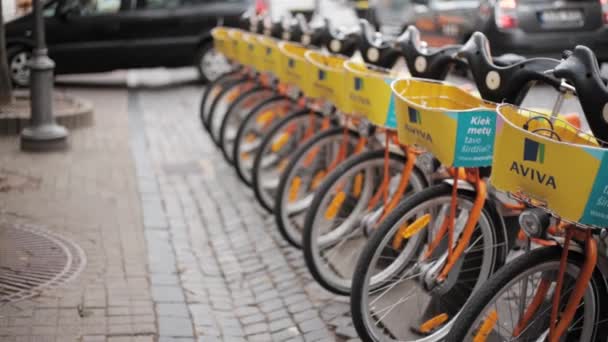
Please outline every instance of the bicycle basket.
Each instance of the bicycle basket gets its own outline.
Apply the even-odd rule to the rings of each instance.
[[[312,88],[312,65],[304,58],[305,54],[309,49],[299,44],[283,41],[278,44],[279,51],[281,52],[282,57],[280,61],[281,65],[278,69],[279,73],[278,74],[279,80],[287,84],[296,86],[308,97],[316,98],[316,94]]]
[[[417,145],[429,151],[446,166],[467,167],[478,167],[489,166],[492,161],[496,114],[496,104],[488,102],[476,97],[456,86],[444,82],[411,78],[395,80],[392,84],[392,90],[395,96],[395,109],[397,120],[399,141],[404,144],[411,145]]]
[[[229,29],[228,34],[229,40],[231,41],[232,49],[232,56],[234,61],[242,65],[246,65],[247,62],[245,56],[247,48],[244,39],[243,40],[244,31],[237,29]]]
[[[228,29],[225,27],[217,27],[212,30],[211,35],[212,33],[213,42],[215,50],[224,55],[227,59],[232,59],[231,48],[232,50],[231,42],[228,35]]]
[[[277,42],[275,39],[265,36],[258,36],[257,38],[259,42],[259,49],[256,50],[257,56],[256,58],[261,61],[260,66],[260,71],[264,71],[272,73],[276,76],[276,72],[279,67],[280,63],[280,59],[282,56],[278,49]]]
[[[343,56],[326,54],[327,53],[311,50],[305,53],[305,57],[312,65],[312,88],[316,98],[325,99],[330,102],[341,111],[345,113],[350,113],[350,101],[347,100],[345,88],[345,76],[346,72],[344,66],[344,62],[349,59]]]
[[[242,54],[245,61],[242,63],[253,68],[257,71],[263,71],[264,65],[263,61],[261,57],[261,53],[264,49],[264,48],[258,39],[258,35],[246,32],[243,35],[244,46],[240,51]]]
[[[391,129],[397,129],[397,121],[395,113],[395,100],[391,88],[391,83],[398,77],[397,72],[356,61],[348,60],[343,64],[346,71],[345,79],[346,89],[346,96],[350,103],[350,113],[355,116],[360,116],[367,117],[368,120],[375,125]]]
[[[498,109],[496,128],[495,153],[491,178],[492,184],[497,188],[548,210],[568,221],[592,226],[608,227],[608,150],[599,146],[597,140],[590,135],[580,131],[566,122],[556,118],[552,120],[545,115],[509,105],[501,105]]]

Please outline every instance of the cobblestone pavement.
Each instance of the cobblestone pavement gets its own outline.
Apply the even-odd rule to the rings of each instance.
[[[317,286],[308,274],[300,251],[289,247],[278,234],[272,219],[262,212],[249,189],[241,183],[202,129],[197,116],[201,89],[194,87],[182,87],[163,91],[148,90],[133,92],[129,98],[132,139],[143,206],[145,233],[147,237],[151,276],[151,291],[155,303],[161,340],[192,340],[193,335],[204,341],[285,341],[344,341],[356,336],[347,313],[349,309],[347,299],[334,297]]]

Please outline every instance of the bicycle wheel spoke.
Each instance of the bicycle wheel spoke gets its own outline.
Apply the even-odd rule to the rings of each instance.
[[[402,297],[396,302],[386,307],[379,311],[374,311],[375,315],[376,314],[386,311],[378,320],[379,322],[383,320],[393,309],[402,303],[403,303],[413,296],[415,292],[413,289],[411,292],[412,293]]]

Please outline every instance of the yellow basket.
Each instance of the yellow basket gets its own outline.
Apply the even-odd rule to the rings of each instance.
[[[381,68],[358,61],[349,60],[343,63],[346,70],[345,80],[346,88],[346,96],[350,103],[350,115],[366,117],[370,122],[375,125],[391,129],[397,129],[397,121],[395,113],[395,100],[391,88],[391,83],[399,76],[408,76],[406,75],[399,75],[395,72],[387,69]]]
[[[308,50],[309,49],[299,44],[283,41],[278,44],[279,50],[283,56],[280,61],[281,65],[278,69],[278,74],[279,80],[287,84],[296,86],[303,92],[305,96],[315,98],[317,97],[312,87],[312,65],[306,60],[305,55]]]
[[[244,57],[242,64],[249,66],[259,71],[263,71],[264,67],[263,58],[261,58],[264,48],[258,39],[259,35],[247,32],[243,33],[243,39],[245,46],[240,52],[243,53],[242,59]]]
[[[277,41],[271,37],[263,36],[258,36],[258,40],[260,44],[260,48],[256,51],[258,54],[257,58],[261,60],[260,67],[260,71],[270,72],[276,75],[279,68],[281,64],[282,55],[278,48]]]
[[[212,30],[211,35],[212,33],[213,42],[215,50],[222,54],[227,58],[232,59],[232,55],[231,53],[232,48],[231,41],[228,35],[228,29],[225,27],[217,27]]]
[[[312,89],[315,96],[310,96],[315,98],[324,99],[330,102],[340,110],[345,113],[351,113],[350,102],[347,98],[345,85],[346,79],[346,70],[343,63],[349,59],[347,57],[327,54],[319,51],[310,50],[305,54],[305,58],[312,64]]]
[[[395,80],[392,84],[392,89],[395,96],[398,136],[401,143],[409,145],[418,145],[429,151],[446,166],[467,167],[478,167],[489,166],[492,162],[496,115],[496,104],[487,102],[470,94],[456,86],[444,82],[412,78]]]
[[[245,61],[244,55],[247,49],[246,43],[243,39],[244,30],[236,29],[228,29],[228,36],[232,46],[231,51],[232,59],[237,63],[244,65],[247,65],[243,62]]]
[[[546,115],[522,109],[509,105],[501,105],[498,109],[494,159],[491,180],[493,185],[500,190],[528,199],[536,205],[544,207],[568,221],[608,228],[608,150],[599,147],[596,139],[589,135],[581,132],[564,121],[556,118],[552,124]],[[527,124],[527,129],[522,128]]]

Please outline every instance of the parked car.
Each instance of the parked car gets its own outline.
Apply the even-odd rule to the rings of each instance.
[[[49,54],[56,64],[56,74],[100,72],[126,68],[196,66],[203,81],[212,79],[218,75],[217,58],[224,58],[214,51],[210,31],[219,23],[230,26],[237,26],[240,17],[251,5],[249,0],[51,0],[44,5],[44,13]],[[6,24],[8,62],[13,82],[24,87],[28,83],[29,72],[26,64],[31,55],[34,44],[33,29],[33,15],[29,14]]]
[[[409,24],[414,24],[420,29],[423,39],[433,46],[466,42],[474,31],[480,31],[488,36],[494,54],[514,53],[531,57],[536,56],[559,57],[564,49],[573,49],[577,44],[586,45],[593,49],[600,61],[608,61],[608,0],[377,0],[375,6],[393,6],[392,17],[395,13],[395,3],[399,3],[402,11],[401,31]],[[387,21],[382,16],[382,10],[376,9],[381,24]]]

